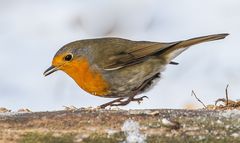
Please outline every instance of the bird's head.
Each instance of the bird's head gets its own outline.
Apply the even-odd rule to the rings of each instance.
[[[64,46],[60,49],[58,51],[55,55],[52,61],[52,65],[43,73],[45,77],[59,70],[61,70],[65,72],[72,69],[76,63],[80,58],[81,57],[81,53],[79,49],[80,44],[77,44],[75,41]]]

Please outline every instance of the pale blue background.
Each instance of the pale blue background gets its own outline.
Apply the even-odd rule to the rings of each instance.
[[[79,88],[72,79],[62,72],[58,72],[46,78],[41,74],[50,64],[53,56],[60,47],[69,42],[80,39],[108,36],[114,36],[138,40],[167,41],[175,41],[210,34],[226,32],[231,34],[227,39],[220,41],[198,45],[193,47],[178,57],[175,61],[180,62],[180,66],[168,66],[167,70],[163,73],[163,78],[155,88],[146,94],[151,98],[139,106],[137,103],[133,103],[123,108],[181,108],[186,104],[190,103],[199,104],[191,95],[191,90],[194,89],[200,99],[207,104],[213,103],[215,99],[224,97],[224,90],[227,84],[230,84],[229,93],[231,99],[239,99],[240,94],[240,41],[240,0],[203,0],[199,1],[187,0],[85,0],[0,0],[0,94],[0,107],[6,107],[15,110],[22,108],[29,108],[34,111],[63,109],[61,105],[73,105],[77,107],[82,107],[95,106],[111,100],[92,96],[86,93]]]

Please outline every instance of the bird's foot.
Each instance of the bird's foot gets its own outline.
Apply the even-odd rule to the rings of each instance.
[[[119,98],[110,102],[106,103],[102,105],[100,105],[100,108],[105,108],[109,106],[111,107],[114,106],[123,106],[128,104],[132,101],[135,101],[139,103],[140,105],[141,101],[143,101],[144,98],[149,98],[147,96],[143,96],[138,98],[133,98],[136,96],[133,96],[126,99],[124,98]]]
[[[143,100],[145,98],[149,99],[148,98],[147,96],[143,96],[138,98],[134,98],[130,101],[137,101],[139,105]]]

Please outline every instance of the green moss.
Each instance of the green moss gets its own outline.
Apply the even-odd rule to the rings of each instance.
[[[53,133],[44,133],[30,132],[32,133],[28,133],[24,135],[23,136],[20,140],[19,143],[73,143],[74,141],[74,136],[70,134],[66,134],[58,136],[54,136]]]
[[[123,142],[125,139],[125,137],[123,133],[121,132],[119,133],[114,134],[110,136],[109,136],[106,134],[99,134],[95,133],[91,135],[87,138],[83,139],[83,141],[81,142],[86,143],[112,143]]]

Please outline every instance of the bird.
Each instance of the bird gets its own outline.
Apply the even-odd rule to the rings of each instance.
[[[114,98],[114,100],[101,105],[98,107],[103,108],[114,106],[123,106],[128,104],[133,101],[140,102],[148,96],[136,97],[138,95],[145,92],[153,86],[156,80],[161,78],[161,74],[169,63],[170,64],[177,65],[178,63],[172,60],[193,45],[201,43],[223,39],[230,34],[224,33],[222,34],[216,34],[194,38],[186,40],[171,42],[136,41],[114,37],[107,37],[92,39],[88,39],[78,40],[67,44],[58,50],[52,60],[52,64],[43,74],[47,76],[59,70],[63,71],[73,79],[78,85],[81,88],[88,93],[93,94],[91,95],[107,98]]]

